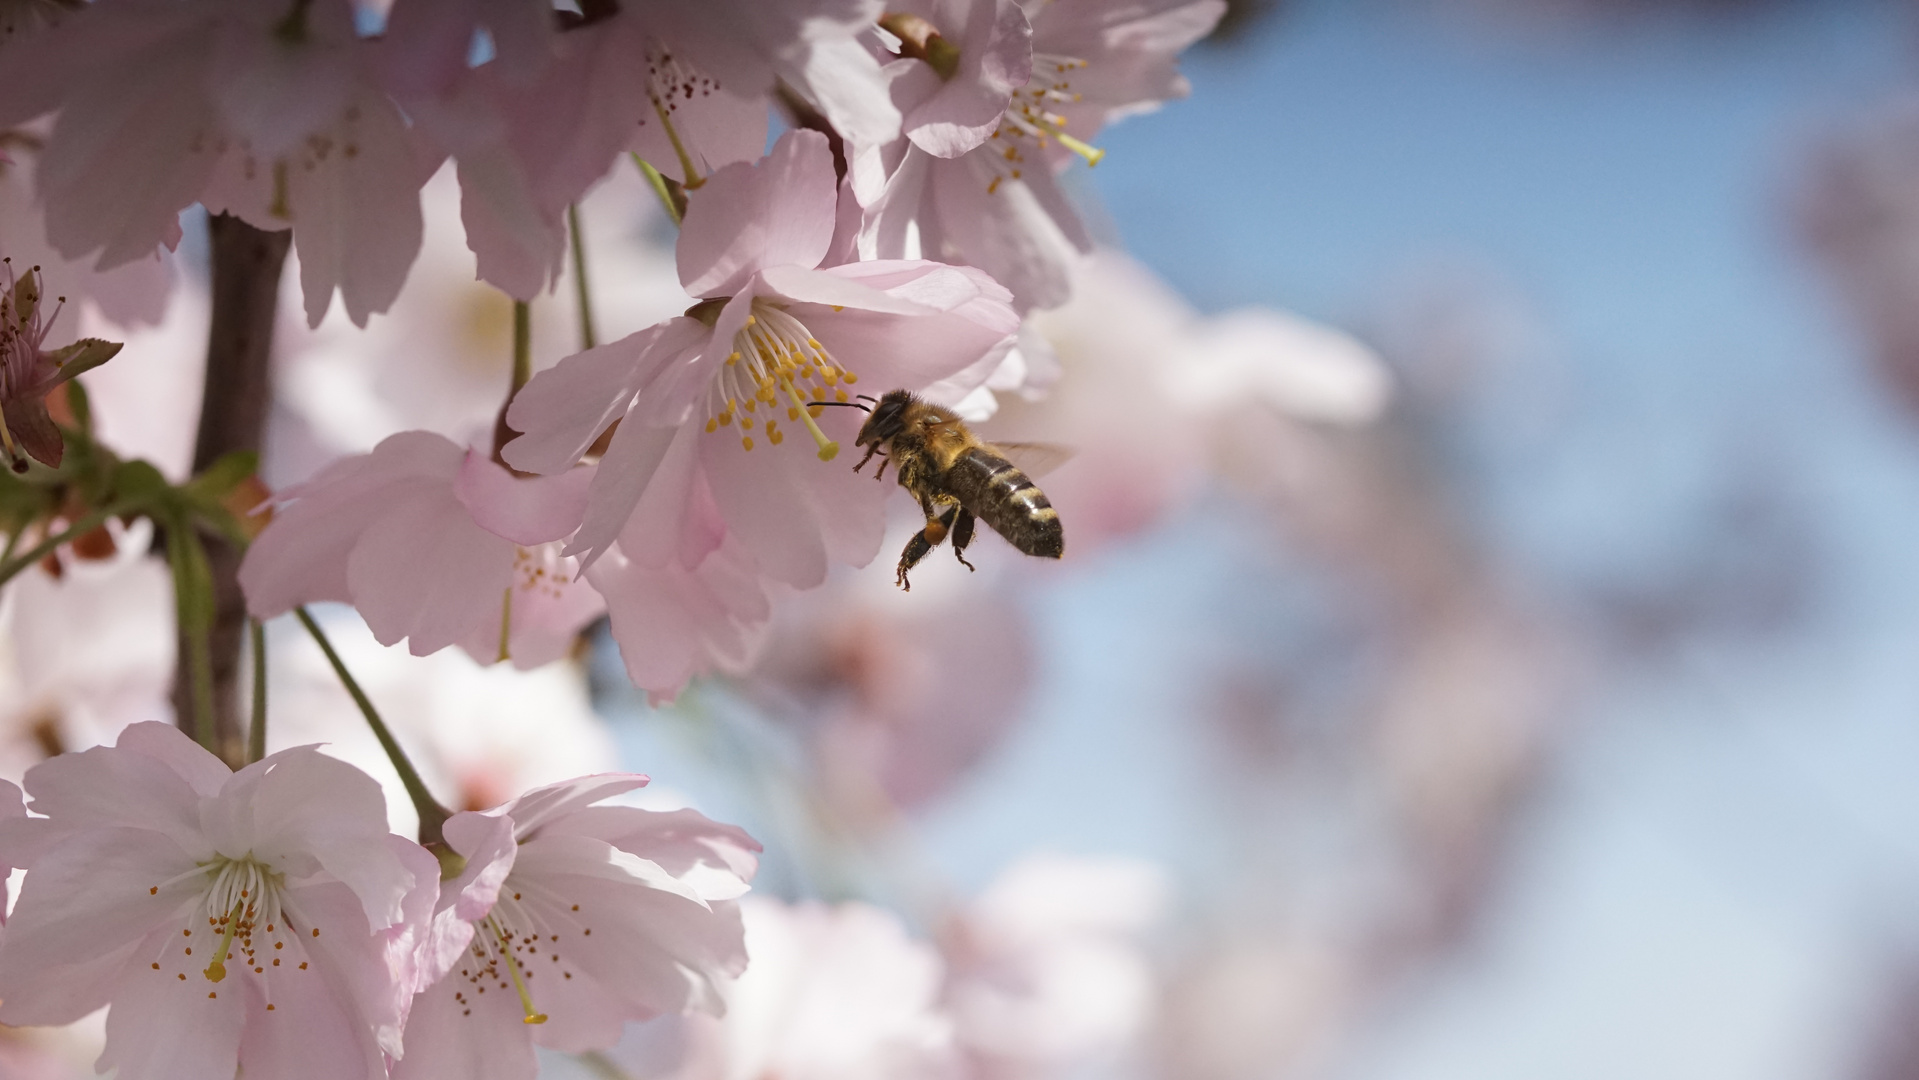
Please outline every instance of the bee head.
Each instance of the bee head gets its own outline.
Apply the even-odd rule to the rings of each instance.
[[[862,426],[854,445],[863,447],[867,445],[886,442],[904,430],[906,412],[913,402],[912,394],[903,389],[888,392],[873,405],[871,414]]]

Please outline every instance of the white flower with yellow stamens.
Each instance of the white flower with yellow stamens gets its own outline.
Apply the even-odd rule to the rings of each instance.
[[[248,1076],[385,1079],[385,1058],[402,1052],[400,1032],[414,990],[414,939],[426,929],[438,888],[439,864],[422,848],[389,833],[378,783],[355,768],[305,747],[282,751],[235,773],[170,725],[149,722],[128,726],[115,745],[57,757],[29,771],[24,781],[37,817],[12,817],[0,831],[0,861],[28,870],[0,952],[0,1024],[65,1024],[107,1005],[107,1044],[99,1065],[129,1080],[191,1076]]]

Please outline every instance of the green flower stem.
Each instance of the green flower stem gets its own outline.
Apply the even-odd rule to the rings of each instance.
[[[512,371],[509,400],[531,379],[530,340],[530,307],[527,302],[515,300],[514,305]]]
[[[668,216],[676,226],[681,225],[683,216],[680,201],[676,198],[667,178],[635,152],[629,152],[632,159],[651,185],[662,204]]]
[[[166,550],[175,588],[176,616],[185,653],[189,705],[195,740],[212,753],[220,755],[214,716],[214,685],[210,635],[214,602],[212,576],[205,552],[190,522],[178,517],[166,523]]]
[[[4,585],[20,572],[35,564],[61,546],[102,525],[110,518],[129,511],[132,507],[121,504],[111,504],[82,517],[61,532],[46,539],[27,551],[0,564],[0,585]]]
[[[267,705],[267,670],[265,637],[262,623],[256,619],[249,619],[249,627],[252,668],[252,710],[247,758],[249,764],[265,757]]]
[[[420,817],[419,842],[423,845],[443,845],[442,826],[452,813],[436,801],[358,683],[351,675],[319,626],[303,606],[294,608],[295,615],[321,649],[338,677],[359,708],[398,774]]]
[[[579,313],[581,347],[583,351],[594,348],[597,343],[583,244],[583,237],[577,203],[568,206],[567,217],[571,248],[573,275]]]

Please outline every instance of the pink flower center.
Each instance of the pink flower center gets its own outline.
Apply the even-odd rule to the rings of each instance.
[[[798,319],[774,303],[756,297],[744,326],[734,334],[733,349],[709,390],[707,432],[739,422],[742,447],[750,452],[755,446],[753,435],[761,406],[765,406],[764,431],[767,440],[777,446],[785,440],[776,415],[783,397],[787,421],[801,421],[815,440],[821,461],[833,460],[839,445],[825,436],[814,422],[828,399],[844,403],[850,399],[842,386],[857,383],[857,375],[838,363]]]
[[[0,401],[9,402],[28,396],[53,362],[43,354],[43,344],[66,300],[62,296],[50,314],[41,303],[42,276],[37,265],[17,280],[10,259],[6,257],[7,289],[0,297]],[[0,417],[0,448],[12,462],[24,469],[24,460],[4,419]]]
[[[705,181],[701,172],[680,135],[673,118],[682,105],[710,95],[721,87],[718,81],[700,72],[664,51],[650,52],[647,57],[648,73],[647,93],[657,119],[679,159],[685,188],[690,191],[701,187]],[[644,127],[649,121],[643,117],[638,125]]]
[[[1056,110],[1059,106],[1079,101],[1082,96],[1071,89],[1071,74],[1089,66],[1083,59],[1035,52],[1033,76],[1025,86],[1015,91],[992,140],[996,148],[984,156],[996,166],[987,190],[994,192],[1003,180],[1021,180],[1029,148],[1042,149],[1054,141],[1084,158],[1090,166],[1099,164],[1105,152],[1066,132],[1068,118]]]
[[[220,856],[148,891],[160,903],[163,888],[199,876],[210,884],[177,937],[169,933],[149,965],[153,976],[182,991],[217,998],[234,964],[261,980],[267,1011],[277,1011],[273,990],[275,978],[311,976],[310,956],[303,942],[321,936],[318,927],[297,928],[290,923],[280,901],[285,877],[248,856],[236,860]]]
[[[549,896],[528,895],[536,886],[509,878],[491,912],[476,925],[468,962],[457,973],[469,986],[454,993],[463,1015],[470,1015],[476,999],[491,989],[501,992],[511,989],[518,995],[525,1024],[543,1024],[549,1019],[533,1005],[533,987],[540,976],[570,981],[574,975],[561,955],[562,936],[588,938],[592,930],[579,922],[579,904],[562,905]]]

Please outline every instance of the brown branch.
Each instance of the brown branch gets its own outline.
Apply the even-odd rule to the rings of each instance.
[[[270,358],[279,283],[291,241],[291,231],[261,231],[230,215],[209,215],[212,304],[205,381],[193,465],[196,474],[229,452],[260,449],[271,398]],[[248,617],[237,579],[240,554],[221,538],[208,536],[205,544],[214,579],[215,619],[211,635],[216,743],[221,757],[236,769],[246,762],[246,731],[238,694],[241,645]],[[190,731],[191,715],[187,694],[188,681],[177,670],[173,696],[179,724]],[[188,655],[183,642],[178,655]]]

